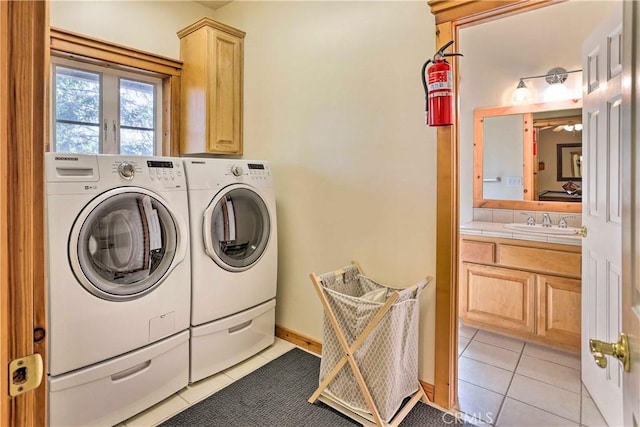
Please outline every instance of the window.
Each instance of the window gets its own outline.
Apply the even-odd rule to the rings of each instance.
[[[52,58],[52,69],[55,88],[52,92],[52,150],[58,152],[81,153],[99,153],[133,155],[158,155],[162,153],[162,79],[146,75],[60,58]]]

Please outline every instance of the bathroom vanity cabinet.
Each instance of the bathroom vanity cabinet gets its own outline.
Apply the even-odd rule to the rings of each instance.
[[[181,58],[183,62],[181,96],[182,101],[180,130],[181,140],[181,154],[219,154],[240,155],[243,151],[242,131],[243,121],[243,66],[244,32],[208,18],[202,19],[178,32]]]
[[[471,236],[463,235],[461,239],[460,258],[459,314],[465,325],[481,328],[527,340],[538,342],[565,350],[578,352],[580,348],[581,324],[581,246],[482,236]]]

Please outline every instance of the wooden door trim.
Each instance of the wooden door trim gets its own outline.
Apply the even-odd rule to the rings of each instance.
[[[437,127],[437,156],[436,267],[435,359],[434,386],[434,403],[444,408],[451,408],[456,404],[457,394],[457,346],[459,227],[458,179],[459,173],[459,159],[458,120],[459,100],[455,97],[454,118],[454,125],[450,127]],[[436,22],[436,45],[434,52],[447,42],[453,40],[453,48],[457,51],[458,33],[460,28],[490,21],[501,17],[513,15],[564,1],[565,0],[524,0],[502,1],[462,0],[455,1],[431,0],[428,2]],[[452,61],[454,78],[454,90],[458,97],[458,59],[454,57]]]
[[[436,24],[447,22],[454,22],[458,25],[461,25],[482,22],[520,13],[547,5],[552,2],[565,1],[567,0],[459,0],[453,1],[449,0],[431,0],[427,2],[436,18]]]
[[[8,394],[8,361],[39,352],[46,364],[46,339],[34,344],[34,327],[46,329],[45,294],[44,209],[44,159],[46,64],[48,52],[46,40],[48,24],[47,1],[1,1],[0,6],[0,220],[0,348],[0,425],[23,426],[46,425],[46,375],[37,389],[11,399]]]

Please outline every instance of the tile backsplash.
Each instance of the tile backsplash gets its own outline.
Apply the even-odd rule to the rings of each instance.
[[[542,215],[546,212],[542,211],[510,210],[503,209],[473,208],[473,221],[477,221],[503,223],[526,223],[528,216],[532,216],[536,219],[536,224],[542,223]],[[553,225],[557,225],[559,220],[564,217],[567,221],[567,225],[571,227],[580,227],[582,224],[581,213],[568,213],[548,211]]]

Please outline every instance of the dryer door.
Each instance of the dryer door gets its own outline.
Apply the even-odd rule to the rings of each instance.
[[[236,184],[224,188],[211,202],[205,211],[203,221],[203,235],[206,254],[225,270],[238,272],[248,269],[260,259],[266,249],[270,236],[270,217],[268,209],[262,197],[249,186],[241,184]]]
[[[179,234],[184,228],[158,195],[141,188],[124,187],[106,192],[94,199],[81,213],[73,226],[69,246],[70,261],[75,275],[83,286],[90,292],[99,297],[109,300],[129,300],[140,297],[156,288],[168,274],[184,257],[184,243]]]

